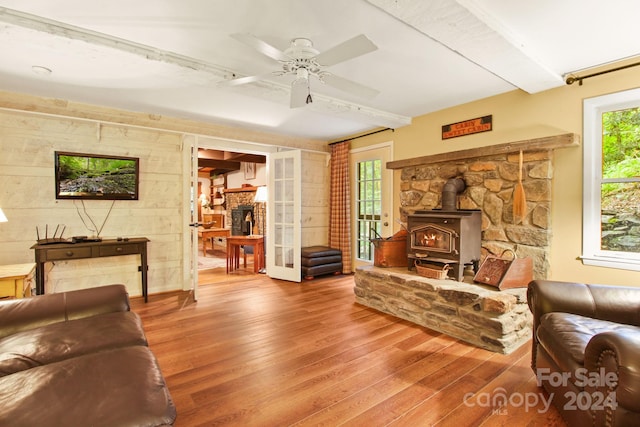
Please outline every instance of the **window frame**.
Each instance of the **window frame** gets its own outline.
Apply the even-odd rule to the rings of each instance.
[[[583,154],[583,203],[582,260],[583,264],[588,265],[636,271],[640,271],[640,253],[601,250],[601,186],[604,181],[602,175],[602,114],[610,111],[640,107],[640,88],[600,96],[583,100],[583,137],[584,141]],[[621,178],[620,182],[626,181]]]

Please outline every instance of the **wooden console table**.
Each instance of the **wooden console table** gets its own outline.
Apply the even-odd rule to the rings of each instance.
[[[46,262],[61,261],[79,259],[94,258],[129,255],[140,255],[141,263],[137,270],[141,272],[142,284],[142,294],[146,303],[148,299],[147,286],[147,274],[148,270],[147,259],[147,245],[148,239],[143,237],[118,240],[116,239],[107,239],[97,242],[64,243],[48,244],[36,244],[30,248],[35,250],[36,274],[36,294],[40,295],[45,293],[45,281],[44,266]]]

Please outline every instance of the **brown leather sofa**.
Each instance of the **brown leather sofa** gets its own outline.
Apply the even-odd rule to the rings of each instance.
[[[140,318],[130,310],[128,295],[123,285],[109,285],[95,288],[0,302],[0,426],[155,426],[172,425],[176,417],[176,411],[157,362],[147,345]]]
[[[532,366],[538,381],[551,396],[554,404],[570,426],[640,426],[640,288],[535,280],[528,285],[528,303],[533,315],[533,333]]]

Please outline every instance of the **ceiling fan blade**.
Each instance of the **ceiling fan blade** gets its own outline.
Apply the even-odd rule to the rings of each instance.
[[[305,106],[307,97],[309,94],[309,83],[307,79],[295,79],[291,85],[291,89],[290,108],[299,108]]]
[[[221,87],[236,86],[250,83],[262,80],[271,74],[266,75],[261,75],[249,76],[238,78],[231,79],[227,80],[223,80],[217,83],[217,87]]]
[[[283,52],[264,41],[250,34],[242,33],[233,33],[231,37],[255,49],[262,54],[271,58],[277,61],[289,61],[292,59]]]
[[[326,72],[322,77],[321,81],[342,91],[356,95],[362,98],[371,99],[378,95],[379,91],[377,90],[352,81]]]
[[[359,35],[317,55],[315,58],[320,65],[329,66],[357,57],[370,52],[377,50],[377,46],[364,35]]]

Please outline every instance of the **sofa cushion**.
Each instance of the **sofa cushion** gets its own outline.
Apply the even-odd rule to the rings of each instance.
[[[42,326],[48,324],[113,312],[130,311],[128,295],[124,285],[107,285],[98,287],[36,296],[29,298],[25,298],[3,301],[0,305],[0,337],[8,336],[18,332]]]
[[[171,425],[176,417],[176,411],[156,360],[147,346],[131,346],[91,354],[37,367],[0,378],[0,425],[5,427],[14,426],[154,426]]]
[[[74,357],[108,349],[133,345],[146,345],[147,343],[139,316],[132,312],[116,312],[79,319],[55,323],[16,333],[0,339],[0,376],[8,375],[20,371]]]
[[[572,372],[576,365],[583,366],[586,346],[593,336],[606,331],[630,329],[637,331],[639,327],[591,318],[568,313],[552,312],[541,316],[540,325],[537,330],[537,337],[539,342],[562,371]]]

